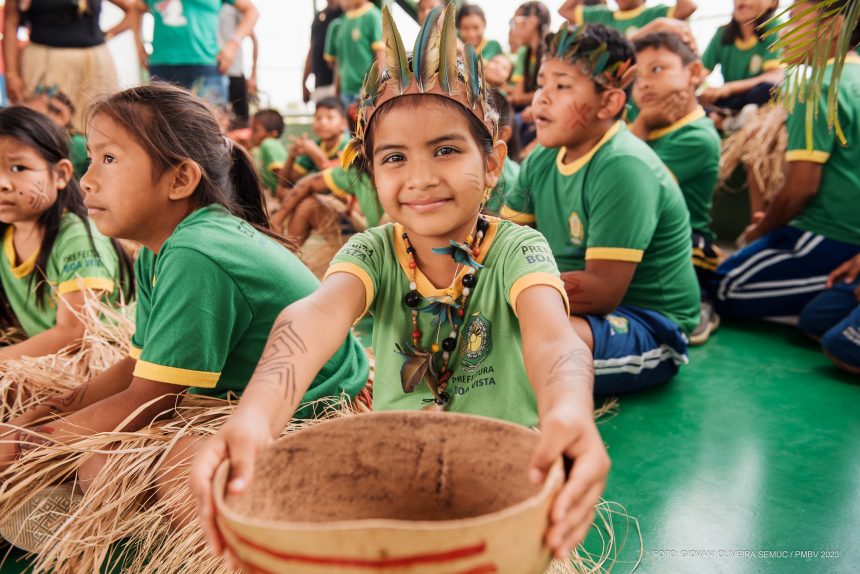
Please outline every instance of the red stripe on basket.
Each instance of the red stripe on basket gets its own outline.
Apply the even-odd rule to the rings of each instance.
[[[244,545],[283,561],[320,565],[345,566],[360,568],[394,568],[433,563],[448,562],[481,555],[486,551],[486,543],[482,542],[472,546],[458,548],[440,553],[422,554],[392,558],[373,559],[357,558],[341,558],[280,552],[258,544],[229,529],[233,535]],[[482,574],[496,571],[492,564],[493,570],[470,570],[461,574]]]

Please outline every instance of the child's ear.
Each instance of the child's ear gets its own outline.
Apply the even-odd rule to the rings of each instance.
[[[202,170],[197,163],[189,160],[185,160],[173,169],[171,175],[170,187],[168,193],[168,198],[172,200],[180,200],[188,198],[192,195],[197,188],[202,178]]]
[[[56,187],[58,191],[66,188],[70,180],[72,179],[74,171],[72,162],[68,159],[61,159],[56,165]]]
[[[627,97],[625,92],[620,89],[608,89],[601,94],[601,106],[596,113],[599,120],[613,120],[620,115],[627,102]]]
[[[497,139],[493,146],[493,151],[487,156],[486,171],[486,183],[488,188],[495,188],[501,175],[505,159],[507,158],[507,144],[501,139]]]
[[[689,71],[691,75],[691,84],[694,88],[698,88],[704,80],[704,68],[702,63],[700,60],[696,60],[689,65]]]

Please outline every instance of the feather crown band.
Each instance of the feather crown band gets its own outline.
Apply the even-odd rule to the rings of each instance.
[[[473,46],[466,44],[462,53],[458,53],[458,45],[454,3],[450,2],[445,8],[436,7],[429,13],[419,32],[411,57],[407,56],[406,49],[388,6],[382,7],[383,37],[385,48],[385,69],[380,70],[377,62],[373,63],[364,80],[357,106],[356,135],[349,143],[342,156],[342,165],[347,169],[364,151],[364,135],[376,110],[385,103],[400,96],[422,94],[439,95],[453,100],[475,115],[494,138],[497,134],[498,118],[489,104],[482,59]]]
[[[557,59],[573,65],[584,64],[596,83],[607,89],[626,89],[634,81],[636,73],[636,65],[632,59],[615,62],[609,65],[610,53],[606,42],[596,46],[583,46],[585,31],[585,26],[570,26],[565,24],[551,37],[545,58]]]

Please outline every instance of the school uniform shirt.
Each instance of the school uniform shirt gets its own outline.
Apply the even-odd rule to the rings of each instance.
[[[374,52],[384,49],[381,12],[376,6],[369,2],[362,7],[355,10],[348,11],[340,18],[338,26],[331,26],[327,33],[325,58],[329,61],[337,61],[341,93],[351,96],[358,96],[365,76],[376,57]]]
[[[496,186],[492,191],[489,198],[484,206],[484,212],[494,215],[498,215],[504,205],[505,195],[513,189],[517,182],[521,165],[509,158],[506,158],[500,178]]]
[[[324,181],[329,191],[334,195],[348,202],[353,201],[357,202],[360,209],[365,218],[368,227],[376,227],[384,215],[384,211],[379,201],[375,187],[367,174],[351,167],[345,170],[340,166],[325,169],[322,173]]]
[[[85,174],[89,166],[89,160],[86,148],[87,143],[85,135],[75,132],[70,135],[68,141],[69,158],[73,165],[75,177],[80,178]]]
[[[319,138],[315,138],[314,140],[324,154],[327,160],[331,160],[338,159],[350,140],[350,135],[345,131],[340,137],[335,145],[329,148],[326,147]],[[304,175],[320,171],[320,170],[309,155],[299,155],[295,161],[293,167],[300,175]]]
[[[476,53],[480,54],[485,62],[489,62],[494,56],[504,54],[502,47],[498,41],[483,39],[480,45],[476,47]]]
[[[288,153],[284,145],[279,138],[266,138],[252,153],[263,187],[273,193],[277,187],[278,183],[278,175],[283,167],[287,157]]]
[[[230,214],[221,205],[210,205],[194,211],[178,225],[156,254],[146,248],[141,249],[135,268],[138,291],[135,332],[132,338],[130,355],[137,360],[133,375],[142,378],[191,388],[192,393],[221,396],[230,391],[240,394],[247,384],[260,358],[275,319],[286,306],[312,293],[318,286],[318,281],[294,254],[244,221]],[[309,401],[328,396],[355,395],[367,384],[368,359],[358,342],[350,334],[313,381],[303,400]],[[286,338],[296,355],[305,344],[299,334]]]
[[[153,51],[149,59],[150,65],[188,65],[211,66],[216,64],[216,58],[219,51],[218,32],[221,7],[223,3],[234,5],[236,0],[146,0],[154,21],[152,47]]]
[[[776,34],[760,40],[754,35],[745,41],[737,37],[733,43],[725,44],[723,38],[727,28],[724,26],[719,28],[712,38],[701,58],[704,68],[713,71],[718,63],[721,67],[721,73],[726,83],[730,82],[752,78],[780,67],[780,55],[774,46],[777,39]],[[765,27],[766,32],[771,27]]]
[[[537,61],[537,55],[533,53],[530,56],[528,47],[520,47],[516,54],[516,58],[510,80],[511,85],[515,85],[524,82],[526,77],[535,75],[539,64]]]
[[[693,112],[664,128],[650,132],[646,141],[667,167],[682,191],[690,216],[691,229],[700,233],[709,241],[714,241],[716,237],[710,226],[713,196],[718,180],[721,149],[720,137],[711,121],[700,106]]]
[[[489,217],[489,224],[477,261],[485,266],[477,271],[477,283],[468,298],[455,348],[448,361],[452,374],[446,391],[451,397],[450,410],[502,419],[529,426],[537,425],[538,420],[536,399],[525,372],[519,321],[515,312],[518,295],[532,285],[548,285],[556,289],[567,306],[567,298],[549,247],[539,233],[531,229]],[[410,290],[406,244],[402,237],[404,230],[399,224],[387,224],[354,236],[335,256],[326,276],[342,272],[357,276],[364,285],[368,312],[374,316],[373,347],[376,363],[373,410],[419,410],[432,402],[433,396],[424,382],[411,393],[403,392],[400,376],[402,359],[395,351],[395,345],[406,348],[412,345],[412,316],[403,299]],[[452,328],[447,321],[440,329],[431,324],[432,313],[419,311],[418,318],[422,349],[447,338]],[[448,290],[435,288],[419,269],[415,270],[417,289],[423,298],[445,295]],[[462,291],[463,269],[453,283],[453,294],[458,299]]]
[[[117,290],[119,270],[118,257],[109,239],[100,234],[91,222],[85,222],[75,214],[66,211],[61,220],[59,230],[46,265],[43,276],[35,267],[39,254],[38,250],[25,261],[17,262],[13,238],[14,231],[11,225],[7,227],[3,240],[3,253],[0,259],[0,280],[11,308],[23,330],[31,337],[55,326],[57,312],[58,296],[87,289],[102,291],[114,296]],[[42,305],[38,305],[35,291],[36,285],[46,280],[50,286]]]
[[[562,163],[567,150],[537,146],[522,165],[516,189],[507,198],[501,217],[521,223],[533,223],[546,238],[562,272],[584,270],[588,260],[597,259],[633,262],[638,266],[621,304],[658,311],[689,333],[697,326],[699,311],[699,289],[692,263],[690,218],[681,191],[655,153],[618,121],[588,153],[570,164]]]
[[[575,11],[573,24],[578,25],[599,23],[615,29],[629,37],[636,33],[640,29],[657,18],[666,17],[673,18],[675,8],[664,5],[648,6],[643,5],[638,8],[625,11],[611,9],[605,6],[578,6]]]
[[[827,112],[827,103],[831,82],[833,62],[828,63],[824,75],[818,113],[813,119],[811,149],[807,148],[806,125],[807,104],[798,102],[786,121],[788,136],[786,158],[788,162],[807,161],[822,164],[822,174],[819,189],[801,213],[789,225],[838,241],[860,246],[860,138],[860,56],[850,52],[846,58],[838,88],[838,113],[840,125],[847,141],[846,146],[839,142],[835,130],[828,127]]]

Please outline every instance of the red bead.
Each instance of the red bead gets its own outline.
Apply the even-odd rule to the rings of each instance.
[[[473,249],[472,252],[473,257],[477,257],[480,253],[480,249]]]
[[[461,309],[458,309],[457,312],[458,316],[463,317],[464,315],[464,311],[461,307]]]
[[[409,267],[410,269],[414,269],[416,268],[416,264],[415,261],[410,261],[409,263]]]
[[[422,334],[419,330],[415,330],[412,334],[413,339],[418,339],[420,338]]]
[[[447,371],[441,376],[440,381],[441,383],[447,382],[450,378],[452,374],[452,372],[451,371]]]

